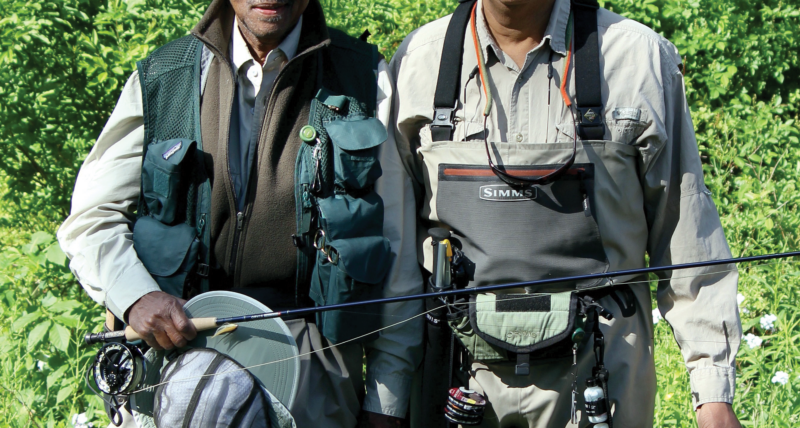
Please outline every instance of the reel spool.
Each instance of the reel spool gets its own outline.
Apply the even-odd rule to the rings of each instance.
[[[466,426],[472,426],[480,424],[483,419],[485,408],[487,404],[485,397],[475,391],[467,389],[463,387],[457,388],[450,388],[447,403],[444,409],[445,418],[450,422]]]
[[[144,357],[138,348],[120,343],[108,343],[99,350],[90,370],[94,377],[94,382],[100,391],[113,397],[131,394],[140,383],[145,373]]]

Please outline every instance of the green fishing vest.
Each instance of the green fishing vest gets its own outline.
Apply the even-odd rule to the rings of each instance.
[[[302,129],[300,137],[304,141],[297,155],[294,175],[297,228],[292,236],[297,252],[297,288],[303,288],[316,305],[327,305],[382,297],[382,283],[392,261],[389,240],[383,236],[384,209],[382,200],[375,190],[375,182],[382,174],[378,155],[379,146],[389,137],[385,128],[374,116],[377,91],[377,67],[380,57],[375,46],[358,41],[336,30],[330,30],[331,56],[335,62],[335,49],[354,49],[373,61],[346,65],[357,72],[345,78],[334,78],[320,69],[317,94],[310,102],[309,124]],[[187,290],[209,291],[208,273],[211,256],[210,216],[211,210],[211,184],[205,168],[200,121],[200,107],[204,62],[203,43],[194,36],[186,36],[162,47],[137,64],[142,91],[145,134],[140,198],[133,236],[136,252],[162,290],[179,297],[186,297]],[[368,341],[376,336],[366,334],[379,328],[380,317],[373,308],[360,311],[331,311],[318,314],[316,320],[321,333],[334,343],[355,338]],[[357,90],[348,90],[348,85],[370,85]],[[358,97],[338,94],[367,94]]]

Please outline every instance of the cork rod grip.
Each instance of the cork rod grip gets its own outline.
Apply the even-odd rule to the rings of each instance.
[[[195,327],[197,331],[203,331],[213,329],[217,327],[216,318],[206,317],[208,318],[194,318],[190,320]],[[125,330],[125,337],[127,341],[133,341],[141,339],[140,335],[129,326],[127,326]]]

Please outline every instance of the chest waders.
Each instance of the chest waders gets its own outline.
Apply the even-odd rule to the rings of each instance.
[[[434,119],[420,149],[431,183],[432,219],[447,230],[432,231],[434,273],[428,285],[429,292],[462,286],[475,287],[510,281],[508,269],[515,269],[514,274],[530,280],[609,271],[609,263],[599,233],[594,204],[596,162],[574,163],[579,141],[602,140],[606,134],[600,83],[600,56],[597,25],[598,2],[591,0],[573,0],[567,39],[571,41],[561,85],[565,104],[573,113],[575,128],[570,161],[557,163],[564,144],[531,144],[531,154],[509,143],[492,143],[496,159],[507,152],[516,156],[517,164],[494,166],[487,141],[486,152],[467,141],[454,142],[466,35],[474,37],[483,88],[487,84],[476,29],[468,30],[476,1],[460,0],[446,33],[434,101]],[[428,309],[440,308],[427,317],[420,418],[433,427],[449,426],[443,412],[459,358],[462,374],[467,371],[469,359],[486,363],[514,363],[516,375],[529,376],[532,362],[555,358],[571,358],[576,366],[578,350],[592,339],[597,362],[592,375],[605,392],[605,404],[609,409],[608,374],[603,362],[604,342],[598,317],[611,319],[613,315],[597,303],[600,298],[610,296],[619,304],[621,316],[629,317],[635,312],[635,299],[628,286],[614,287],[608,280],[590,280],[547,289],[527,290],[518,294],[476,294],[467,301],[427,301]],[[564,90],[571,60],[574,65],[575,99],[571,101]],[[572,420],[577,418],[577,377],[572,384]],[[504,218],[502,224],[486,228],[485,221],[492,218]],[[491,93],[484,88],[487,98],[486,119],[491,109]],[[505,264],[493,263],[499,255],[510,260]]]
[[[383,236],[384,209],[382,200],[375,190],[375,181],[382,175],[378,148],[387,138],[386,128],[374,117],[377,93],[377,66],[381,58],[375,46],[364,43],[335,30],[329,30],[332,45],[318,53],[317,94],[311,101],[308,123],[300,132],[301,145],[297,155],[294,173],[294,193],[297,227],[295,231],[275,232],[290,235],[297,250],[297,295],[309,297],[320,306],[382,297],[382,283],[391,262],[390,241]],[[204,54],[204,44],[194,36],[187,36],[163,46],[137,65],[142,89],[145,134],[140,199],[133,234],[134,247],[140,259],[164,292],[187,299],[209,290],[209,274],[211,262],[211,185],[205,166],[200,123],[201,87],[211,61],[211,55]],[[367,310],[334,311],[317,314],[316,322],[323,335],[334,343],[363,336],[360,340],[374,339],[376,335],[364,336],[380,327],[381,315]],[[353,76],[340,78],[335,55],[343,50],[356,51],[360,58],[372,58],[357,64],[349,64],[341,70],[350,70]]]

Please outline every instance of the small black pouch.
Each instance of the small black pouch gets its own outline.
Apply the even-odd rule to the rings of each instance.
[[[166,225],[153,218],[145,216],[138,219],[135,225],[133,233],[134,248],[145,267],[163,291],[179,298],[184,298],[185,283],[190,280],[196,268],[198,251],[200,243],[196,236],[196,229],[184,223],[172,226]]]
[[[153,143],[148,147],[142,167],[142,192],[148,215],[165,224],[172,224],[177,221],[181,221],[179,213],[186,203],[185,197],[180,196],[186,193],[184,189],[190,184],[193,165],[193,156],[197,142],[185,139],[174,139]]]

